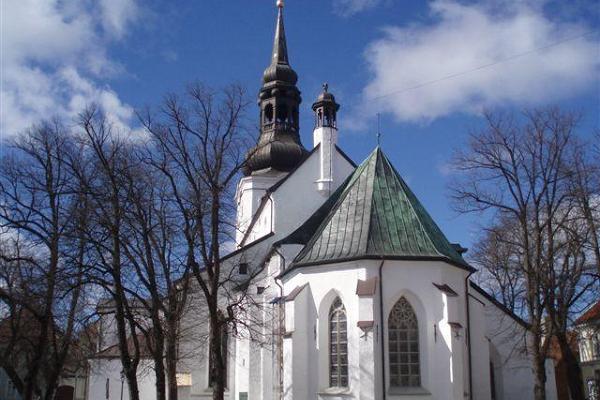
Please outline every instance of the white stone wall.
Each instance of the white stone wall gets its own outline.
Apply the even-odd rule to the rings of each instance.
[[[338,133],[336,128],[330,127],[318,127],[313,131],[314,146],[319,145],[319,174],[316,181],[317,191],[326,198],[332,193],[333,187],[333,180],[336,175],[335,155],[336,151],[335,147],[337,142]]]
[[[298,169],[293,172],[277,190],[270,194],[262,210],[258,210],[258,205],[266,192],[265,185],[263,176],[251,176],[243,178],[238,188],[238,213],[239,223],[238,244],[248,228],[250,212],[261,211],[256,222],[244,243],[247,244],[273,231],[277,238],[282,238],[294,231],[319,208],[327,198],[318,192],[317,181],[320,177],[321,171],[321,145]],[[354,167],[336,150],[333,153],[333,175],[331,179],[331,187],[333,192],[354,171]],[[261,180],[261,185],[255,184],[254,180]],[[278,180],[273,180],[271,184],[275,184]],[[239,211],[241,209],[250,211]]]
[[[417,315],[419,324],[422,392],[411,395],[388,392],[387,399],[464,399],[464,332],[454,332],[447,322],[458,322],[465,327],[464,300],[464,280],[467,272],[452,266],[438,262],[386,261],[383,268],[383,294],[384,320],[382,324],[379,312],[379,292],[370,300],[356,296],[357,279],[365,280],[378,274],[379,261],[361,261],[301,268],[285,279],[285,291],[289,294],[294,288],[308,283],[308,287],[293,301],[294,305],[286,305],[286,329],[293,330],[292,337],[294,341],[298,338],[308,347],[299,349],[294,345],[286,350],[294,361],[286,363],[286,368],[291,365],[292,371],[286,370],[286,376],[295,376],[295,367],[308,373],[307,389],[309,398],[318,394],[319,398],[381,398],[382,377],[381,372],[381,329],[387,332],[387,318],[394,304],[403,296],[410,302]],[[329,308],[336,296],[340,296],[347,313],[350,388],[344,393],[333,393],[328,389],[327,322]],[[434,286],[432,282],[448,284],[459,293],[459,297],[449,298]],[[357,327],[357,321],[372,317],[375,323],[372,330],[364,331]],[[317,320],[307,320],[305,315],[297,316],[298,311],[310,315],[310,310],[317,310]],[[316,327],[316,341],[306,340]],[[386,363],[387,367],[387,333],[385,333]],[[386,381],[389,382],[389,375],[386,368]],[[300,327],[297,321],[306,321]]]
[[[239,247],[251,221],[259,206],[262,198],[266,193],[267,189],[274,185],[285,176],[284,172],[264,175],[243,177],[238,184],[236,192],[237,217],[236,243]],[[272,222],[271,218],[272,204],[269,204],[267,212],[262,215],[262,219],[253,236],[248,242],[270,232],[272,228]]]
[[[90,373],[90,377],[88,381],[88,400],[121,400],[121,391],[123,400],[130,400],[127,381],[121,379],[121,374],[122,368],[120,359],[115,358],[109,359],[92,359],[89,361]],[[139,395],[141,400],[152,400],[156,399],[155,378],[151,360],[143,360],[138,367],[138,381]]]
[[[514,319],[475,290],[469,290],[474,299],[471,303],[471,317],[473,368],[473,383],[475,400],[481,400],[490,398],[489,363],[486,369],[485,363],[489,359],[493,364],[496,386],[496,399],[501,400],[521,399],[525,400],[534,399],[533,386],[534,378],[530,356],[526,352],[525,340],[528,340],[525,328]],[[547,378],[546,387],[547,399],[552,400],[557,398],[553,361],[548,359],[546,363],[546,374]]]

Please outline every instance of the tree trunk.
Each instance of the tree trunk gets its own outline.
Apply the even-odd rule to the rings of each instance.
[[[569,389],[571,400],[585,400],[583,389],[584,385],[580,366],[578,360],[573,352],[566,336],[562,335],[556,335],[556,337],[560,347],[561,353],[567,369],[567,376]]]
[[[542,360],[536,360],[534,364],[534,400],[546,400],[546,396],[545,385],[546,381],[545,366],[545,362]]]
[[[168,400],[178,400],[177,374],[177,363],[178,359],[177,348],[177,341],[178,337],[177,330],[177,322],[171,318],[167,321],[168,327],[166,342],[166,363],[168,391]]]
[[[212,373],[213,383],[213,400],[224,400],[224,393],[226,386],[226,369],[224,359],[225,356],[222,351],[222,330],[223,328],[217,311],[211,314],[210,341],[210,351],[212,362],[212,368],[214,368],[214,373]]]
[[[165,366],[163,358],[164,354],[164,337],[162,329],[160,329],[160,321],[155,320],[153,324],[153,334],[155,342],[153,346],[156,382],[157,400],[166,400],[166,385]]]
[[[545,360],[545,356],[542,350],[542,342],[543,340],[541,332],[541,327],[540,323],[532,323],[531,330],[534,342],[532,346],[534,382],[534,400],[546,400],[546,392],[545,387],[546,381]]]

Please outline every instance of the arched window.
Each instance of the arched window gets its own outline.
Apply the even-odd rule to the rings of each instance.
[[[347,330],[346,313],[343,304],[338,296],[333,303],[329,312],[329,379],[330,387],[348,387],[348,361]]]
[[[264,113],[264,122],[267,123],[272,123],[273,121],[273,106],[272,104],[268,104],[265,106]]]
[[[420,374],[419,349],[418,322],[415,313],[409,302],[402,296],[394,306],[389,316],[388,325],[388,342],[390,385],[392,387],[417,387],[421,385]]]
[[[283,123],[288,122],[288,109],[286,105],[285,104],[281,104],[277,106],[276,111],[277,122],[279,123]]]

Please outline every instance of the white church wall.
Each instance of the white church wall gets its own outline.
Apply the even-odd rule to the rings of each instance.
[[[318,370],[317,386],[311,389],[320,394],[320,398],[357,398],[364,393],[376,398],[380,398],[376,388],[381,388],[380,333],[380,319],[377,307],[379,300],[377,296],[371,303],[375,325],[372,331],[366,335],[357,325],[360,315],[369,315],[364,309],[366,302],[362,302],[356,294],[357,279],[365,280],[378,274],[379,261],[361,261],[301,268],[285,278],[285,289],[287,294],[296,287],[309,283],[313,301],[318,311],[317,345],[319,350],[318,360],[309,360],[308,370]],[[383,268],[384,326],[386,349],[386,366],[390,364],[387,358],[387,318],[394,304],[403,296],[410,302],[417,315],[419,325],[422,384],[425,390],[410,394],[388,392],[388,399],[463,399],[463,362],[464,333],[458,338],[448,324],[448,302],[432,282],[450,284],[459,292],[467,272],[443,263],[434,262],[387,261]],[[349,390],[345,393],[332,393],[328,388],[327,333],[326,323],[328,316],[329,307],[335,296],[340,296],[347,311],[349,364]],[[465,326],[463,307],[456,306],[453,318]],[[368,367],[371,359],[373,372],[361,371],[363,364]],[[389,375],[386,368],[386,379],[389,383]],[[294,333],[299,329],[294,325]],[[437,333],[433,332],[436,324]],[[459,302],[465,300],[451,299]],[[456,360],[453,365],[453,354]]]
[[[187,310],[182,319],[180,327],[181,335],[179,342],[179,353],[180,357],[177,368],[179,373],[190,374],[191,378],[190,387],[189,391],[191,396],[202,395],[206,393],[209,387],[208,372],[208,348],[209,332],[207,320],[208,317],[204,299],[197,288],[190,293],[188,301],[189,303]]]
[[[309,283],[312,303],[314,308],[318,311],[318,317],[309,322],[311,327],[317,326],[317,338],[312,349],[306,349],[306,353],[316,353],[318,356],[308,360],[308,368],[315,376],[313,386],[309,388],[312,397],[319,392],[319,398],[328,399],[336,399],[336,395],[342,396],[342,394],[329,390],[328,337],[327,325],[329,308],[337,295],[341,298],[347,313],[349,376],[349,390],[343,394],[343,398],[354,398],[360,389],[359,350],[359,333],[360,329],[356,327],[357,319],[358,299],[356,295],[356,287],[357,279],[365,279],[365,269],[354,263],[345,263],[341,268],[339,264],[326,265],[304,268],[283,285],[287,294],[296,287]],[[312,272],[305,273],[308,269]],[[313,274],[312,271],[319,271]]]
[[[469,301],[470,331],[471,359],[471,364],[472,368],[471,375],[472,382],[473,400],[487,400],[491,399],[490,369],[490,348],[494,346],[487,337],[485,306],[480,300],[470,296]],[[502,365],[500,360],[492,360],[494,369],[494,375],[497,383],[501,383],[502,377]],[[500,385],[496,384],[495,392],[498,400],[504,399]]]
[[[259,207],[261,201],[267,190],[285,176],[284,172],[266,175],[250,176],[243,177],[238,184],[236,192],[237,212],[237,221],[236,244],[240,244],[244,236],[255,213]],[[262,215],[262,219],[257,226],[253,227],[256,231],[247,243],[248,243],[262,235],[270,232],[271,228],[271,222],[270,217],[271,213],[267,212]],[[273,205],[268,205],[269,209]]]
[[[462,384],[464,333],[458,338],[448,322],[457,322],[464,326],[461,306],[448,307],[450,302],[464,302],[464,296],[460,297],[460,286],[466,275],[465,271],[441,262],[425,261],[386,261],[383,270],[384,326],[385,338],[383,343],[388,344],[387,329],[387,318],[395,303],[403,296],[410,302],[418,318],[421,367],[421,381],[425,394],[413,393],[417,399],[464,399]],[[434,282],[440,284],[447,284],[459,293],[459,297],[449,298],[433,285]],[[400,399],[411,398],[398,394],[391,393],[389,399]],[[389,364],[386,346],[386,366]],[[387,381],[389,386],[389,375]]]
[[[121,378],[122,365],[119,358],[89,359],[90,375],[88,382],[88,400],[129,400],[129,392],[127,380]],[[156,399],[155,375],[154,374],[153,364],[151,360],[142,360],[138,367],[138,382],[139,396],[140,400],[152,400]]]
[[[290,322],[285,326],[284,343],[284,400],[312,398],[315,376],[311,361],[316,358],[314,333],[316,312],[309,286],[305,286],[293,299],[287,299],[285,305],[286,321]]]
[[[502,400],[522,399],[527,400],[534,398],[533,386],[534,378],[531,360],[526,349],[527,332],[525,327],[478,292],[470,288],[470,294],[485,306],[473,306],[474,310],[483,309],[482,313],[474,312],[471,323],[472,331],[482,324],[481,319],[485,318],[485,340],[489,341],[487,354],[487,359],[492,361],[493,365],[497,399]],[[549,358],[546,363],[546,369],[547,381],[546,385],[547,399],[552,400],[557,398],[553,363]],[[484,361],[479,361],[481,365],[476,369],[474,364],[473,375],[474,387],[479,383],[490,385],[489,374],[489,363],[487,369],[482,365]],[[486,399],[490,392],[488,388],[487,393],[482,392],[478,398]],[[479,335],[479,339],[474,339],[483,346],[483,341]],[[482,348],[484,355],[486,348]],[[476,364],[478,359],[474,358]],[[483,375],[487,373],[487,378]]]
[[[236,354],[234,368],[235,366],[235,380],[236,390],[239,398],[239,393],[248,393],[250,384],[249,377],[249,371],[250,345],[248,337],[236,338]]]
[[[328,197],[318,193],[316,182],[320,174],[320,154],[321,148],[319,148],[286,180],[284,184],[275,191],[272,196],[274,200],[274,224],[276,236],[283,237],[296,229],[318,209]],[[355,169],[336,150],[333,154],[335,167],[332,185],[332,193]]]
[[[328,191],[325,196],[317,191],[316,182],[320,175],[320,147],[293,172],[277,190],[270,194],[259,214],[244,243],[249,243],[264,235],[274,231],[277,238],[281,238],[290,233],[297,228],[321,206],[328,196]],[[257,210],[256,198],[262,199],[266,191],[261,189],[255,192],[249,189],[252,185],[248,182],[261,177],[250,176],[242,179],[248,180],[245,184],[240,183],[238,190],[238,203],[246,210]],[[333,191],[354,171],[354,167],[336,150],[333,154],[334,173],[331,186]],[[242,219],[239,223],[241,235],[248,229],[247,214],[252,211],[237,211],[242,213]],[[238,244],[241,239],[238,233]]]
[[[313,132],[314,144],[315,146],[319,145],[319,174],[316,181],[317,191],[323,196],[328,197],[332,190],[331,184],[336,171],[335,170],[335,163],[333,159],[335,151],[335,145],[337,142],[338,131],[332,127],[317,127]]]

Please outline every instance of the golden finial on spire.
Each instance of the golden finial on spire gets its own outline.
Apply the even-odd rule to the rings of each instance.
[[[278,8],[283,8],[284,6],[284,0],[277,0],[276,4]]]

